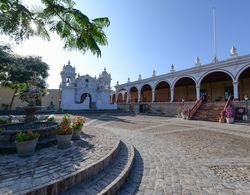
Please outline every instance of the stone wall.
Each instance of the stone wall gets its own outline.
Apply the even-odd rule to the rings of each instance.
[[[234,107],[244,107],[245,109],[246,105],[245,101],[234,101],[233,103]],[[248,115],[250,115],[250,100],[248,100]]]
[[[48,93],[43,97],[42,96],[41,104],[46,110],[50,105],[52,101],[54,106],[55,106],[55,110],[58,110],[59,108],[59,104],[60,94],[61,94],[59,89],[48,89]],[[11,101],[12,95],[13,97],[14,90],[8,89],[1,87],[0,88],[0,110],[6,110],[8,107]],[[27,104],[26,102],[22,102],[18,97],[16,97],[13,103],[12,110],[14,110],[20,107],[26,106]]]
[[[140,105],[145,105],[145,112],[149,112],[159,114],[164,114],[168,116],[176,116],[177,114],[178,109],[181,107],[182,103],[180,102],[156,102],[152,103],[148,103],[142,104],[144,103],[137,104],[139,103],[129,104],[118,104],[118,109],[120,109],[126,111],[133,111],[137,113],[139,113],[140,109]],[[194,106],[195,102],[185,102],[185,107],[187,108],[191,108]]]

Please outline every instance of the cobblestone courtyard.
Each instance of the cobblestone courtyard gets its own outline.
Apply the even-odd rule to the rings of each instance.
[[[186,120],[181,119],[156,116],[136,115],[103,115],[99,116],[88,116],[87,122],[83,130],[82,140],[74,143],[72,147],[66,150],[58,150],[55,146],[39,150],[33,156],[26,158],[19,158],[17,154],[7,155],[2,155],[0,159],[0,194],[21,194],[37,188],[41,185],[46,185],[62,179],[81,170],[86,170],[92,163],[93,165],[116,148],[119,139],[126,144],[135,147],[135,159],[128,179],[118,192],[119,195],[138,194],[152,195],[185,194],[224,194],[228,195],[233,194],[250,194],[250,126],[221,124],[217,123]],[[113,164],[103,172],[91,178],[89,182],[82,183],[68,190],[65,194],[96,194],[122,172],[131,154],[130,149],[126,149],[122,143],[120,152]],[[61,118],[58,114],[56,117]]]
[[[119,136],[121,140],[133,144],[139,153],[136,157],[135,164],[129,179],[129,183],[122,188],[120,194],[131,194],[138,186],[137,194],[222,194],[250,194],[250,126],[233,125],[196,121],[188,121],[180,119],[152,116],[120,116],[120,117],[104,115],[93,122],[92,127],[104,129],[113,133]]]

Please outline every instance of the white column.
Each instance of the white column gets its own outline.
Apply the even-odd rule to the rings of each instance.
[[[140,101],[141,95],[141,91],[139,89],[138,91],[138,104]]]
[[[196,100],[200,100],[200,85],[197,85],[196,88]]]
[[[122,100],[124,103],[125,94],[126,93],[122,93]]]
[[[115,103],[117,103],[118,98],[118,94],[115,94]]]
[[[238,100],[239,98],[238,90],[238,86],[239,82],[236,81],[234,82],[233,83],[234,96],[234,100]]]
[[[169,101],[173,102],[174,100],[174,88],[171,88],[170,90],[171,100]]]
[[[155,102],[155,91],[156,90],[152,89],[152,102]]]
[[[131,93],[127,92],[127,98],[126,102],[129,103],[130,98],[130,94]]]

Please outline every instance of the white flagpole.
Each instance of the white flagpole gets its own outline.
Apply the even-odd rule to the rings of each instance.
[[[217,53],[216,36],[216,20],[215,11],[215,7],[213,7],[213,35],[214,41],[213,39],[214,43],[214,61],[215,63],[218,62]]]

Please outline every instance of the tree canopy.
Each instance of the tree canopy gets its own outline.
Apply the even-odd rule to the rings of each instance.
[[[84,53],[89,50],[100,58],[101,54],[100,46],[104,46],[108,44],[107,38],[102,28],[108,27],[111,23],[107,17],[92,19],[90,19],[79,10],[75,8],[75,2],[71,0],[40,0],[43,6],[44,7],[38,7],[34,9],[30,9],[19,0],[0,0],[0,33],[10,36],[13,39],[18,43],[32,36],[39,36],[50,41],[50,32],[54,32],[58,34],[60,38],[64,41],[64,48],[72,50],[73,49],[78,50]],[[32,28],[32,24],[36,24],[36,29]]]
[[[31,79],[34,75],[35,74],[40,84],[36,87],[38,87],[43,90],[44,90],[44,96],[46,85],[45,80],[48,76],[48,73],[49,65],[42,61],[41,57],[35,56],[26,56],[24,57],[16,55],[11,51],[10,47],[6,46],[0,46],[0,59],[0,84],[2,87],[9,88],[14,90],[14,93],[10,104],[10,108],[11,108],[15,97],[16,96],[18,91],[25,90],[27,87],[27,81]]]

